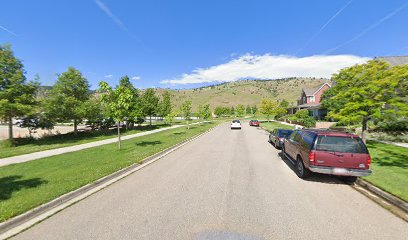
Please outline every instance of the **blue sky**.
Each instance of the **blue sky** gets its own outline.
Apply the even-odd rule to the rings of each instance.
[[[134,85],[141,88],[156,87],[187,88],[222,81],[233,81],[244,78],[275,78],[291,76],[310,76],[325,77],[343,67],[366,61],[370,57],[389,55],[408,55],[408,2],[401,0],[311,0],[307,1],[237,0],[226,1],[218,0],[127,1],[101,0],[44,0],[40,1],[0,0],[2,11],[0,18],[0,44],[10,43],[17,57],[22,59],[29,79],[38,73],[43,85],[50,85],[56,80],[56,74],[64,71],[70,66],[74,66],[84,74],[95,89],[101,79],[115,85],[124,74],[134,77]]]

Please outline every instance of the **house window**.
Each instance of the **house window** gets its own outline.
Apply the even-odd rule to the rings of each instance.
[[[306,103],[306,97],[303,97],[303,103]]]
[[[315,96],[310,96],[310,102],[315,102]]]

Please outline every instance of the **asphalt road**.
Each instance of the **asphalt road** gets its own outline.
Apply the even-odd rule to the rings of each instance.
[[[290,163],[281,159],[278,151],[267,142],[267,136],[264,131],[244,125],[242,130],[230,130],[228,124],[223,124],[199,139],[187,145],[149,166],[49,218],[15,237],[17,239],[209,239],[386,239],[408,239],[408,224],[373,202],[349,186],[330,176],[316,175],[307,181],[299,179],[293,171]]]

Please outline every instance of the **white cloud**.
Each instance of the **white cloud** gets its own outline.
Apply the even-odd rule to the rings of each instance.
[[[109,75],[106,75],[103,77],[108,78],[112,78],[114,76],[111,74],[107,74]]]
[[[142,78],[139,76],[134,76],[130,79],[135,80],[140,80]]]
[[[351,55],[334,55],[328,56],[318,55],[300,58],[284,55],[272,55],[268,54],[262,55],[255,55],[247,54],[230,61],[226,63],[206,68],[198,68],[187,74],[182,74],[179,78],[161,81],[162,84],[188,84],[201,83],[224,82],[228,82],[246,79],[275,79],[293,77],[315,77],[330,78],[332,74],[345,67],[366,62],[370,58]]]

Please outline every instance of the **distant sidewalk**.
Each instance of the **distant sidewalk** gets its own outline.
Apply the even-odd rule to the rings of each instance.
[[[0,159],[0,167],[7,166],[7,165],[21,163],[48,157],[81,150],[90,148],[100,146],[117,142],[117,138],[111,138],[104,140],[98,141],[82,144],[66,147],[32,153],[5,158]],[[148,131],[138,133],[124,136],[121,137],[122,140],[125,140],[143,136],[163,131],[177,128],[182,127],[187,125],[174,125],[174,126]],[[193,123],[189,125],[200,124],[198,123]]]
[[[389,141],[378,140],[374,138],[368,138],[368,140],[370,140],[380,142],[385,144],[389,144],[402,147],[408,148],[408,143],[397,142],[393,142]]]

